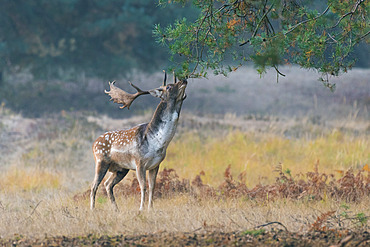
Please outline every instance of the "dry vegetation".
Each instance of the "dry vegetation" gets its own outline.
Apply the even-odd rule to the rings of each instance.
[[[102,235],[124,235],[123,244],[154,243],[165,245],[175,243],[211,245],[246,243],[258,245],[260,237],[269,241],[287,241],[293,237],[283,234],[293,232],[300,235],[296,239],[324,239],[320,234],[324,232],[330,241],[321,244],[337,244],[350,234],[353,238],[348,243],[365,245],[370,237],[364,233],[369,230],[370,180],[369,124],[367,114],[361,111],[354,117],[352,107],[348,111],[345,118],[319,118],[310,116],[293,118],[285,116],[223,114],[225,115],[202,114],[198,116],[184,112],[178,132],[169,149],[158,178],[153,211],[139,213],[139,187],[133,171],[115,189],[120,212],[114,212],[101,185],[97,200],[97,211],[89,211],[88,191],[94,172],[91,145],[96,136],[108,129],[123,128],[148,120],[150,113],[130,119],[118,120],[98,115],[62,112],[52,117],[40,119],[26,119],[1,105],[0,110],[0,244],[41,244],[34,239],[46,238],[49,244],[62,244],[65,239],[55,236],[69,236],[69,245],[103,243],[108,240]],[[113,244],[113,238],[109,237],[108,243]],[[156,242],[149,242],[156,237]]]

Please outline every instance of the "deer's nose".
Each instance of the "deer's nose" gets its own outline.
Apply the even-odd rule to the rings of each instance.
[[[180,88],[186,87],[187,85],[187,80],[183,80],[182,82],[181,80],[181,84]]]

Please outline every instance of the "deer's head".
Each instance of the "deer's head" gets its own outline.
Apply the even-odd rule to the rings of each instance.
[[[166,85],[167,74],[165,73],[163,85],[157,88],[148,91],[144,91],[139,88],[130,82],[129,82],[131,86],[135,88],[138,91],[134,94],[131,94],[115,86],[114,83],[115,81],[109,83],[110,87],[110,91],[105,91],[111,98],[115,103],[122,104],[121,108],[127,107],[128,109],[134,100],[141,95],[147,94],[151,94],[153,96],[158,97],[162,99],[162,101],[172,102],[176,104],[181,103],[186,97],[185,90],[187,85],[187,81],[186,79],[176,82],[176,78],[174,74],[174,83]]]
[[[167,101],[177,103],[181,103],[186,97],[185,90],[187,85],[187,81],[186,79],[177,81],[176,83],[176,77],[174,74],[174,82],[175,83],[166,85],[166,80],[167,76],[165,71],[165,75],[163,85],[155,89],[151,90],[149,90],[149,93],[154,96],[157,97],[161,98],[163,101]]]

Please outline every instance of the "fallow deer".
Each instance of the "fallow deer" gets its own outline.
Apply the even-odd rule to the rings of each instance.
[[[166,85],[166,73],[165,73],[163,85],[155,89],[147,91],[143,91],[129,82],[138,92],[134,94],[130,94],[120,89],[114,85],[114,82],[110,83],[110,91],[105,91],[115,103],[123,104],[120,108],[129,108],[131,104],[139,95],[150,94],[161,99],[161,100],[150,122],[125,130],[119,130],[107,132],[96,139],[92,146],[93,150],[95,162],[95,176],[91,190],[90,199],[90,207],[94,210],[96,192],[100,183],[108,171],[111,172],[111,176],[104,183],[109,199],[117,211],[118,209],[113,192],[113,187],[125,177],[129,170],[135,170],[141,191],[141,197],[140,210],[143,210],[144,206],[146,186],[146,172],[148,169],[149,199],[148,209],[152,207],[153,194],[156,178],[160,164],[164,159],[166,155],[166,150],[175,133],[183,101],[186,97],[185,91],[187,84],[187,80],[181,80],[177,82],[174,74],[174,83]]]

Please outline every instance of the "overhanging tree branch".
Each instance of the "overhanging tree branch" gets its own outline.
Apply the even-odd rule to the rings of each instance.
[[[330,8],[331,4],[324,10],[324,12],[317,16],[311,19],[308,19],[299,23],[295,25],[290,29],[286,32],[283,34],[286,35],[288,34],[298,27],[308,22],[313,21],[318,19],[327,13]]]
[[[344,18],[350,15],[351,15],[352,18],[353,16],[353,15],[356,11],[359,5],[363,3],[365,1],[363,0],[358,0],[355,5],[351,11],[346,13],[347,14],[342,15],[335,25],[330,28],[334,28],[337,27]]]
[[[255,37],[256,36],[259,29],[261,25],[265,18],[269,23],[269,18],[268,20],[267,16],[273,8],[274,4],[272,4],[270,8],[265,12],[256,26],[252,35],[251,38],[244,42],[238,45],[241,46],[242,46],[250,42],[250,39]],[[271,24],[271,28],[273,28],[272,26]]]
[[[353,47],[369,34],[366,18],[367,18],[366,8],[360,8],[365,0],[357,0],[353,4],[346,1],[333,1],[319,14],[316,10],[295,1],[258,0],[254,1],[244,0],[229,1],[225,0],[196,0],[196,6],[201,9],[201,14],[195,22],[189,25],[184,29],[184,25],[171,29],[173,36],[169,36],[166,40],[170,45],[172,54],[179,54],[184,51],[183,44],[189,45],[187,55],[182,57],[184,62],[182,67],[184,75],[204,76],[209,68],[217,74],[227,74],[226,69],[232,70],[227,64],[231,55],[235,60],[248,61],[253,61],[259,73],[263,73],[268,68],[274,68],[278,75],[286,76],[278,70],[278,66],[285,63],[295,64],[305,68],[312,68],[324,74],[337,75],[341,72],[345,72],[353,66],[354,60],[350,56]],[[250,43],[247,49],[238,48]],[[192,38],[189,33],[195,34]]]

